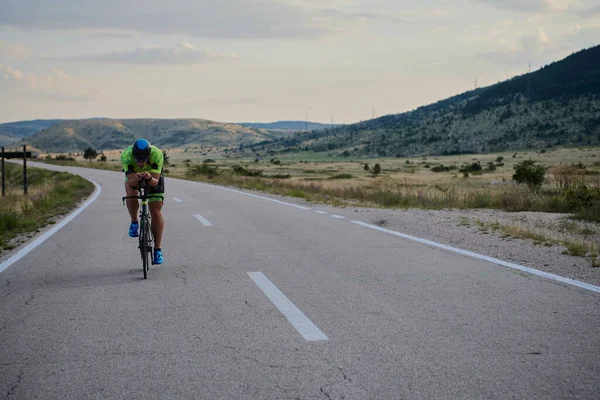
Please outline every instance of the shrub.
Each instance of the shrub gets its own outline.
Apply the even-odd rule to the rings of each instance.
[[[574,187],[579,186],[583,184],[584,180],[585,171],[574,166],[561,165],[550,169],[549,171],[552,176],[557,186],[561,191]]]
[[[541,165],[535,165],[536,162],[532,160],[525,160],[514,166],[515,172],[512,177],[517,183],[525,183],[533,193],[537,193],[541,187],[545,180],[546,167]]]
[[[381,172],[381,168],[379,164],[377,163],[376,163],[373,169],[373,174],[376,175],[380,174]]]
[[[244,176],[248,176],[257,177],[261,175],[263,171],[261,170],[253,170],[247,169],[239,165],[234,165],[233,167],[232,165],[232,170],[235,175]]]
[[[205,175],[211,177],[212,177],[218,174],[217,169],[217,167],[212,167],[205,164],[201,164],[203,165],[194,165],[189,167],[186,173],[186,175],[193,177],[196,176],[201,175]]]
[[[345,173],[341,174],[337,174],[330,177],[327,179],[352,179],[353,177],[353,175]]]

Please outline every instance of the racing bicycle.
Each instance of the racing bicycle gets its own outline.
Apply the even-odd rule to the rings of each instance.
[[[150,264],[154,264],[153,255],[153,236],[151,232],[151,226],[150,215],[148,209],[148,193],[149,187],[147,181],[143,180],[140,183],[139,190],[141,194],[137,196],[128,196],[122,197],[123,205],[125,205],[125,200],[131,198],[142,200],[141,205],[141,209],[139,219],[139,248],[142,260],[143,271],[144,279],[147,279],[148,272]]]

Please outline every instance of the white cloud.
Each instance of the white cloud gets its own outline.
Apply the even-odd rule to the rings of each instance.
[[[308,39],[317,38],[349,29],[349,23],[381,21],[397,23],[404,21],[394,14],[383,10],[373,11],[345,2],[323,6],[323,2],[298,2],[291,0],[172,0],[116,0],[92,1],[70,0],[36,0],[35,7],[23,0],[2,0],[0,7],[0,25],[32,29],[80,30],[89,35],[107,37],[121,37],[137,32],[156,34],[183,35],[210,38],[267,38],[282,39],[297,38]]]
[[[28,29],[52,29],[71,30],[76,29],[133,31],[157,34],[185,34],[201,37],[228,38],[269,38],[320,37],[331,31],[330,27],[315,20],[310,8],[290,4],[286,1],[268,0],[243,1],[239,0],[171,0],[167,2],[163,0],[107,0],[103,1],[59,0],[37,0],[34,8],[29,2],[21,0],[3,0],[0,6],[0,24]]]
[[[16,61],[20,61],[26,59],[31,55],[31,51],[25,47],[23,43],[10,42],[6,41],[0,40],[0,60],[4,60],[8,62]]]
[[[20,80],[22,79],[24,75],[22,71],[7,66],[7,67],[0,65],[0,73],[3,79],[6,80]]]
[[[585,8],[587,9],[582,9],[579,14],[584,17],[589,18],[594,17],[600,15],[600,6],[594,6],[596,7]]]
[[[58,69],[54,69],[44,74],[27,73],[17,69],[7,66],[0,65],[0,76],[4,84],[0,84],[0,89],[4,94],[12,96],[23,96],[34,99],[53,101],[82,101],[89,100],[98,96],[100,92],[89,89],[87,83],[79,80],[74,80],[67,75],[64,71]]]
[[[481,3],[489,4],[499,8],[512,11],[544,13],[566,11],[571,9],[579,3],[579,0],[475,0]]]
[[[535,32],[537,33],[522,35],[516,43],[509,43],[505,41],[502,42],[503,46],[502,50],[480,53],[476,54],[480,58],[495,62],[507,64],[526,64],[534,57],[545,55],[557,49],[555,44],[551,43],[547,34],[541,29]]]
[[[236,56],[224,54],[215,53],[206,48],[197,49],[188,43],[180,42],[173,47],[151,46],[144,46],[129,51],[80,56],[75,58],[76,60],[83,61],[104,63],[127,64],[166,65],[188,65],[204,63],[212,61],[219,61],[238,58]]]
[[[570,33],[565,37],[563,41],[568,48],[574,50],[583,49],[581,48],[591,47],[590,44],[597,44],[599,40],[598,39],[600,36],[600,22],[595,24],[579,24],[573,27]]]

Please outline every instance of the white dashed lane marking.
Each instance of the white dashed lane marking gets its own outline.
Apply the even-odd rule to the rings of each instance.
[[[200,214],[196,214],[195,217],[205,226],[212,226],[212,224],[205,218],[201,215]]]

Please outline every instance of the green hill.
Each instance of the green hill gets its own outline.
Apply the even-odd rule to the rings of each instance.
[[[35,134],[22,143],[44,152],[75,152],[90,147],[99,150],[119,149],[129,145],[137,138],[142,137],[147,138],[152,143],[163,148],[190,147],[194,145],[207,146],[236,146],[242,144],[247,145],[260,141],[278,139],[282,135],[255,128],[244,127],[239,125],[196,119],[126,119],[122,120],[104,119],[94,119],[92,120],[77,120],[65,121],[51,126]]]
[[[277,121],[270,123],[250,123],[246,122],[237,124],[244,126],[253,127],[267,130],[282,131],[292,131],[321,130],[332,127],[330,125],[313,122],[301,121]]]
[[[571,146],[600,145],[600,45],[579,52],[534,72],[516,77],[495,85],[467,92],[406,113],[390,115],[338,128],[300,133],[275,141],[261,143],[257,148],[283,152],[291,152],[304,150],[319,152],[324,151],[351,156],[401,156],[435,154],[477,153],[509,150],[549,148],[555,146]]]
[[[17,142],[24,138],[28,137],[52,125],[64,121],[59,119],[55,119],[51,120],[36,120],[5,123],[0,124],[0,146],[6,146]]]

